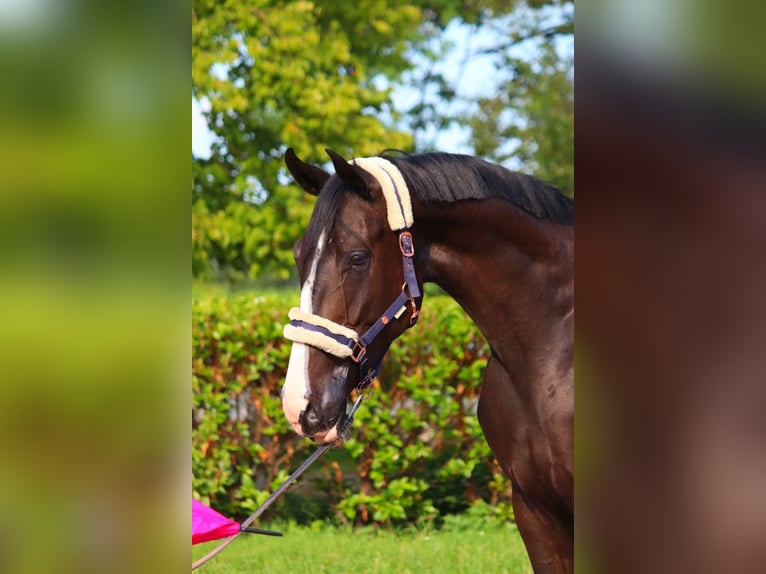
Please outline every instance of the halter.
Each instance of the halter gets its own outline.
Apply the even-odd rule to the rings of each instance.
[[[414,268],[414,245],[412,235],[409,229],[413,223],[411,200],[406,184],[398,169],[390,162],[382,158],[355,158],[351,162],[373,175],[380,183],[387,206],[389,227],[398,234],[398,242],[402,257],[404,281],[401,293],[367,331],[360,336],[356,331],[320,316],[293,307],[289,312],[290,323],[285,325],[283,335],[291,341],[308,345],[340,358],[349,358],[360,365],[360,380],[356,388],[361,390],[369,386],[378,374],[386,350],[373,367],[368,366],[367,348],[393,319],[399,319],[409,306],[411,311],[409,328],[417,322],[419,313],[414,299],[421,296]]]

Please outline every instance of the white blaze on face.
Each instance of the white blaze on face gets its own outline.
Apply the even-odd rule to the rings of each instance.
[[[300,413],[306,408],[310,391],[308,369],[308,346],[301,343],[293,342],[285,381],[282,391],[282,403],[284,412],[288,420],[298,434],[303,435],[299,419]],[[325,244],[325,235],[323,231],[319,238],[311,265],[309,274],[301,289],[300,308],[304,312],[313,313],[312,297],[318,264]]]

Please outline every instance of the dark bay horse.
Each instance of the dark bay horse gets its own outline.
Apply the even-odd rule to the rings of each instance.
[[[328,149],[336,175],[301,161],[288,149],[285,161],[294,178],[308,192],[318,197],[308,228],[293,250],[301,279],[300,307],[291,310],[285,335],[294,342],[283,392],[283,409],[296,432],[320,442],[335,441],[346,411],[349,393],[370,383],[391,342],[416,322],[422,300],[422,282],[435,282],[460,303],[488,340],[492,354],[484,371],[478,411],[479,422],[495,457],[512,483],[516,521],[536,573],[572,572],[574,524],[573,429],[574,420],[573,349],[574,296],[573,257],[574,201],[536,179],[469,156],[438,153],[406,157],[357,158],[349,162]]]

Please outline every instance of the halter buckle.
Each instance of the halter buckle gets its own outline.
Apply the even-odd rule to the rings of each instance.
[[[399,235],[399,246],[402,253],[404,257],[412,258],[414,255],[414,245],[412,235],[409,231],[402,231]]]
[[[352,350],[350,358],[356,363],[360,363],[366,359],[366,347],[362,346],[358,341],[355,341]]]
[[[417,323],[420,313],[413,298],[409,298],[409,302],[411,306],[410,325],[411,327]]]

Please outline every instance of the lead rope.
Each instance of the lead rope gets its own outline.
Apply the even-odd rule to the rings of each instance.
[[[367,395],[360,392],[351,409],[346,416],[338,433],[339,439],[332,443],[326,443],[320,446],[274,491],[260,507],[241,523],[241,528],[245,528],[258,518],[269,506],[275,502],[300,475],[317,459],[328,450],[345,439],[353,423],[354,415]],[[192,564],[192,571],[203,565],[218,554],[232,542],[238,535],[238,533],[225,539],[215,548]]]

